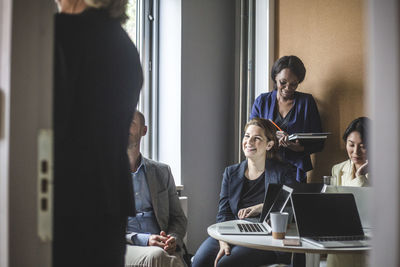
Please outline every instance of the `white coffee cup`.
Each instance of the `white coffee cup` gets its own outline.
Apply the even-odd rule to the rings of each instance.
[[[323,183],[326,185],[332,185],[332,176],[323,176]]]
[[[271,214],[270,212],[270,217],[272,230],[272,234],[273,238],[278,239],[284,239],[285,237],[287,226],[289,214],[286,212],[272,212]]]

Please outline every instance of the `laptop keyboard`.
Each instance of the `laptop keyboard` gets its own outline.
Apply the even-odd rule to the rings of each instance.
[[[319,242],[334,241],[359,241],[366,240],[370,239],[366,236],[336,236],[334,237],[313,237],[313,239]]]
[[[263,225],[257,224],[237,224],[239,228],[240,232],[265,232],[266,230]]]

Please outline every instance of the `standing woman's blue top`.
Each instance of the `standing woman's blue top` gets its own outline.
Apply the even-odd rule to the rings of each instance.
[[[294,94],[294,104],[291,111],[288,114],[289,117],[282,130],[286,131],[289,135],[295,133],[303,133],[322,132],[321,121],[316,103],[311,94],[303,93],[295,91]],[[300,152],[296,152],[284,147],[280,147],[280,153],[284,160],[294,165],[297,169],[296,180],[300,182],[306,182],[306,172],[313,169],[310,156],[313,153],[322,151],[324,145],[324,141],[316,141],[318,142],[307,143],[303,143],[304,151]],[[261,94],[255,101],[252,108],[250,119],[257,117],[261,118],[270,119],[274,121],[276,117],[277,90],[270,92]]]

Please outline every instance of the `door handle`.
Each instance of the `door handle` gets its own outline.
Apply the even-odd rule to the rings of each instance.
[[[37,170],[38,168],[37,183],[37,190],[38,226],[38,235],[42,242],[48,242],[52,240],[53,224],[52,225],[53,211],[53,134],[51,129],[40,129],[38,136],[38,163]]]

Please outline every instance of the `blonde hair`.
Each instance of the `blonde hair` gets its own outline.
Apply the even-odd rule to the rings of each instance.
[[[246,131],[248,127],[252,125],[257,126],[263,129],[264,134],[266,137],[268,142],[269,141],[273,141],[274,143],[273,147],[268,151],[267,150],[266,158],[269,159],[275,159],[279,160],[278,151],[278,140],[276,136],[276,127],[268,120],[261,118],[253,118],[253,119],[249,121],[246,125],[244,129]]]
[[[110,17],[118,19],[121,23],[123,23],[129,18],[126,14],[126,12],[128,0],[84,0],[84,1],[88,7],[105,9],[108,13]]]

